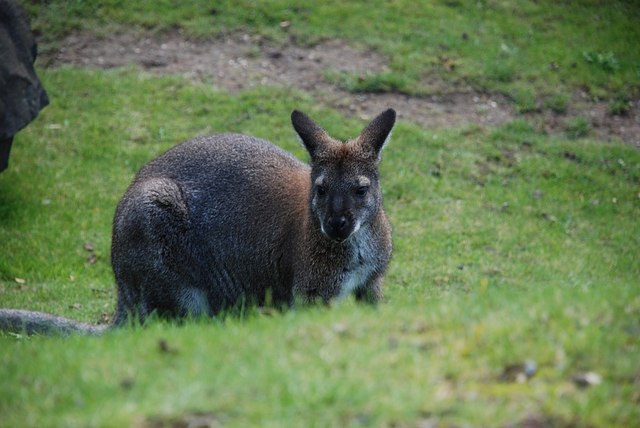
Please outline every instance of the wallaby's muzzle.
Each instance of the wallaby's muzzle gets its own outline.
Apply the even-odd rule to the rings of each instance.
[[[341,214],[337,214],[329,216],[328,220],[322,226],[322,231],[327,238],[337,242],[342,242],[348,239],[356,230],[355,223],[349,215]]]
[[[360,223],[356,220],[348,213],[338,213],[328,216],[325,221],[321,221],[322,233],[329,239],[336,242],[344,242],[352,235],[357,232],[360,227]]]

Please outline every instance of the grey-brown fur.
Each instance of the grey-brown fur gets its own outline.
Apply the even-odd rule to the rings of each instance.
[[[0,330],[18,332],[24,332],[27,334],[47,334],[52,333],[66,335],[72,333],[80,333],[94,335],[102,334],[109,326],[105,325],[93,325],[49,314],[31,311],[11,309],[0,309]]]
[[[387,110],[371,122],[358,138],[345,143],[335,140],[303,113],[293,111],[291,122],[310,154],[310,167],[269,142],[240,134],[225,134],[194,139],[175,147],[143,167],[117,206],[113,223],[112,262],[119,296],[113,326],[121,325],[134,317],[142,323],[150,313],[173,318],[190,315],[209,316],[248,303],[263,304],[269,289],[275,306],[287,306],[298,300],[304,302],[325,301],[351,294],[361,301],[378,302],[382,296],[382,278],[391,256],[391,229],[383,209],[378,177],[379,154],[395,122],[395,111]],[[8,310],[0,310],[0,328],[7,328]],[[29,313],[21,311],[26,327]]]

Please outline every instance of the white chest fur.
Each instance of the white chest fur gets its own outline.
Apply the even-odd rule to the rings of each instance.
[[[338,298],[341,299],[351,294],[356,290],[364,285],[370,278],[375,269],[375,250],[371,243],[376,241],[370,235],[370,231],[363,228],[352,236],[348,243],[353,249],[352,258],[345,271],[341,281]]]

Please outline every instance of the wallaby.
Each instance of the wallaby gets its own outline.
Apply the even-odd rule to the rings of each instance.
[[[211,316],[246,303],[264,304],[269,290],[274,306],[291,306],[295,301],[310,302],[318,300],[327,303],[332,299],[354,294],[356,299],[374,303],[382,298],[382,279],[392,252],[391,228],[383,209],[378,168],[383,147],[389,138],[395,122],[396,112],[390,108],[378,116],[354,139],[343,143],[333,138],[304,113],[293,111],[291,118],[293,126],[310,156],[310,166],[267,141],[239,134],[225,134],[197,138],[174,147],[142,168],[118,204],[113,222],[112,265],[117,285],[117,308],[111,326],[120,326],[135,318],[142,324],[152,312],[164,317]],[[104,328],[36,312],[0,309],[0,329],[24,330],[28,332],[71,332],[100,333]]]

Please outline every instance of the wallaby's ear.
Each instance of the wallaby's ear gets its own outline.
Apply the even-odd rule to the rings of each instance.
[[[297,110],[294,110],[291,115],[292,124],[303,144],[311,156],[313,158],[319,145],[324,140],[330,139],[325,130],[323,129],[305,114]]]
[[[362,132],[359,138],[359,141],[365,148],[369,145],[379,159],[381,150],[389,139],[395,123],[396,113],[393,109],[388,109],[376,117]]]

